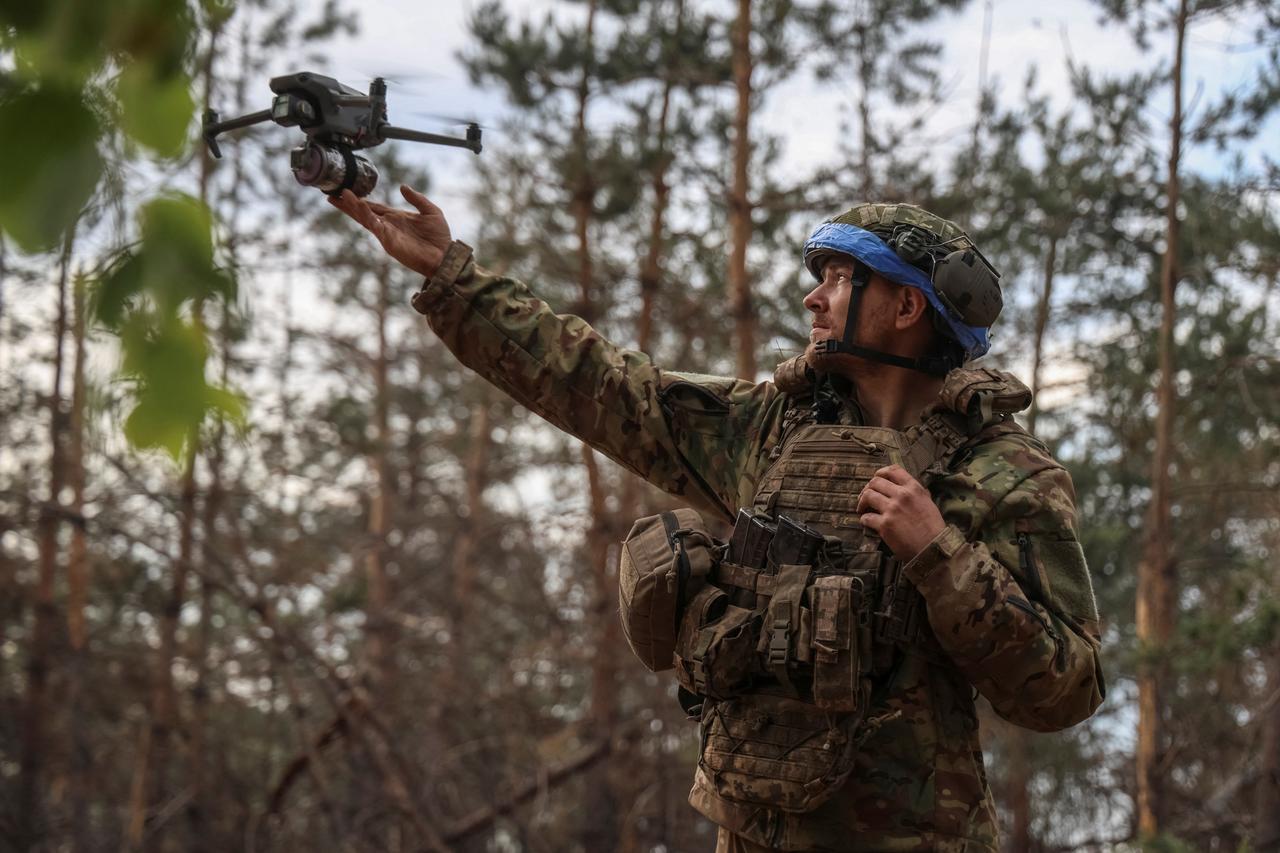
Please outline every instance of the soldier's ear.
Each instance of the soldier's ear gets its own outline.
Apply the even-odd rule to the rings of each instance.
[[[929,304],[923,292],[915,287],[901,286],[899,288],[895,325],[897,329],[907,329],[922,321],[927,322],[927,315]]]

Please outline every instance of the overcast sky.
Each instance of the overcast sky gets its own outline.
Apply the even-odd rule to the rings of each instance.
[[[1052,3],[1017,0],[973,1],[959,15],[946,15],[929,28],[929,35],[944,45],[944,79],[951,101],[930,122],[931,133],[942,135],[965,126],[979,86],[979,51],[988,4],[991,17],[989,73],[1008,103],[1017,99],[1029,67],[1037,65],[1040,90],[1067,101],[1067,57],[1100,70],[1121,71],[1150,66],[1154,56],[1142,56],[1123,27],[1099,24],[1096,8],[1084,0],[1056,0]],[[397,123],[413,123],[396,116],[422,109],[446,115],[476,116],[495,126],[507,107],[498,93],[471,87],[456,57],[468,44],[467,20],[476,3],[469,0],[372,0],[358,5],[362,30],[356,38],[344,39],[330,51],[334,70],[348,84],[364,89],[368,76],[379,73],[395,76],[421,75],[390,92],[390,117]],[[797,171],[830,158],[837,146],[833,128],[812,119],[831,114],[831,87],[815,83],[808,74],[799,74],[770,95],[759,123],[786,138],[784,168]],[[1213,93],[1248,81],[1262,52],[1234,49],[1256,38],[1248,24],[1217,21],[1199,25],[1191,33],[1186,90],[1190,101],[1202,85],[1206,101]],[[433,194],[445,208],[461,238],[473,230],[474,217],[465,200],[474,156],[466,151],[393,143],[429,168],[436,185]],[[506,0],[515,18],[582,14],[583,5],[543,0]],[[1280,122],[1273,120],[1255,150],[1280,150]],[[1192,167],[1212,170],[1214,152],[1191,152]],[[288,57],[281,57],[276,73],[295,70]],[[1170,54],[1163,40],[1157,38],[1157,56],[1162,60]],[[501,146],[501,134],[489,133],[487,147]]]

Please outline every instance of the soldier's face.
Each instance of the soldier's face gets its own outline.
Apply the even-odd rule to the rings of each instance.
[[[834,254],[824,263],[822,281],[805,298],[804,305],[812,314],[808,353],[812,355],[815,344],[830,339],[843,339],[849,303],[853,288],[854,259],[846,255]],[[858,313],[855,343],[872,348],[883,348],[886,337],[894,331],[893,317],[895,305],[896,287],[874,273],[864,290]]]

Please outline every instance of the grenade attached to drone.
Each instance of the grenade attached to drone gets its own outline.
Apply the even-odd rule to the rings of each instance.
[[[343,188],[350,188],[355,195],[363,197],[369,194],[376,185],[379,176],[375,167],[365,158],[351,152],[328,147],[309,141],[305,146],[293,149],[290,156],[291,169],[298,182],[305,186],[313,186],[329,194],[339,194]]]
[[[387,123],[386,84],[382,78],[374,78],[366,95],[329,77],[309,72],[274,77],[269,84],[275,95],[270,109],[223,121],[214,110],[206,110],[203,122],[203,138],[215,158],[222,157],[216,138],[219,134],[270,120],[284,127],[299,127],[307,135],[306,144],[291,151],[290,164],[296,180],[303,185],[316,187],[333,196],[349,188],[357,196],[367,196],[377,184],[378,172],[370,161],[354,152],[377,146],[389,139],[395,139],[466,148],[477,154],[482,150],[480,128],[475,122],[468,125],[465,137],[459,138],[396,127]]]

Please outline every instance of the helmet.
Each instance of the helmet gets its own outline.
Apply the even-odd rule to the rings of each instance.
[[[806,268],[820,282],[824,259],[834,253],[849,255],[859,262],[861,276],[855,274],[855,285],[865,284],[872,271],[892,282],[921,290],[935,310],[939,331],[958,345],[965,361],[979,357],[989,350],[988,331],[1003,307],[998,273],[959,226],[912,204],[863,203],[819,225],[805,243],[803,255]],[[937,374],[957,366],[952,359],[908,359],[856,346],[852,339],[861,290],[857,286],[851,300],[843,341],[827,341],[828,352],[844,352]]]

